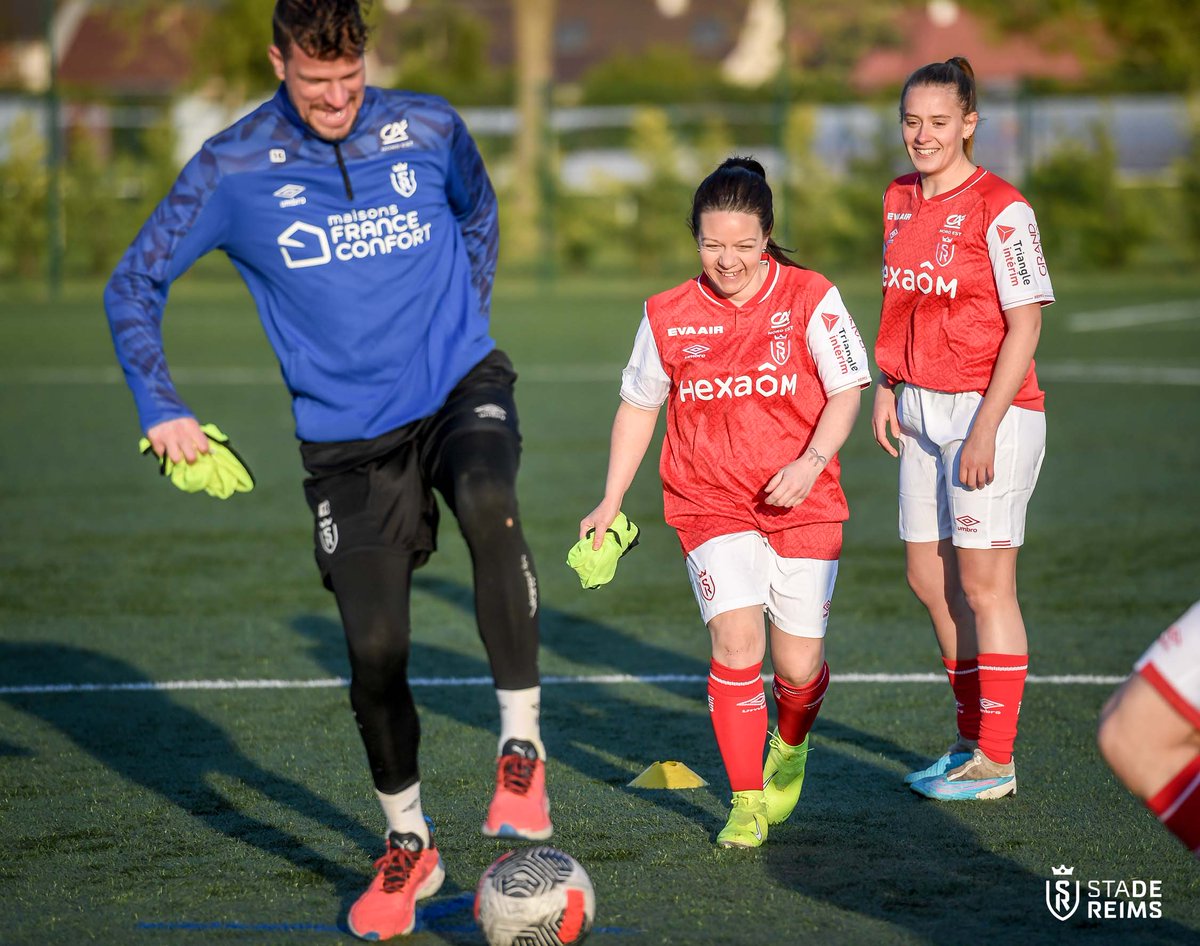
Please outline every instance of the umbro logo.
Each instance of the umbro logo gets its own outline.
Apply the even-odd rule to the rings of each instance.
[[[956,518],[956,522],[958,522],[960,527],[967,530],[975,531],[972,527],[979,525],[980,521],[969,515],[964,515]]]
[[[981,697],[979,701],[979,705],[982,712],[989,713],[994,712],[999,709],[1003,709],[1005,704]]]
[[[694,344],[682,349],[682,352],[689,358],[698,358],[710,351],[710,347],[700,344]]]
[[[273,192],[273,196],[280,199],[280,208],[287,208],[305,204],[308,201],[306,197],[301,196],[306,188],[301,185],[292,183],[283,185]]]
[[[738,707],[742,707],[744,712],[753,711],[766,708],[766,700],[765,693],[760,692],[755,696],[736,704]]]

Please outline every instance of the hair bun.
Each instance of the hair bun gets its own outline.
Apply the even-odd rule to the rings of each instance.
[[[731,156],[724,161],[717,170],[723,170],[737,168],[749,171],[761,177],[765,180],[767,176],[765,170],[761,163],[749,156]]]
[[[953,65],[959,69],[969,78],[974,81],[975,77],[973,68],[967,59],[962,56],[954,56],[944,61],[949,65]]]

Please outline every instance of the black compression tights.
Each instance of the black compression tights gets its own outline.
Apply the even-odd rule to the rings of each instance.
[[[538,685],[537,583],[532,558],[521,530],[516,503],[516,448],[506,438],[488,434],[460,433],[442,447],[442,462],[433,482],[456,516],[472,558],[478,628],[498,689],[523,689]],[[420,727],[407,677],[411,631],[409,612],[413,558],[389,552],[365,551],[347,558],[332,576],[348,644],[352,675],[350,697],[377,790],[392,793],[406,788],[418,779],[417,755]]]
[[[414,560],[408,556],[371,550],[346,558],[332,576],[347,641],[351,670],[350,699],[377,790],[396,793],[418,779],[417,753],[420,733],[419,721],[407,677],[411,632],[409,617],[409,603]]]
[[[515,440],[497,434],[462,432],[442,445],[442,461],[433,482],[456,517],[472,559],[477,624],[498,689],[522,689],[538,685],[538,588],[532,555],[522,533],[516,495],[518,456]]]

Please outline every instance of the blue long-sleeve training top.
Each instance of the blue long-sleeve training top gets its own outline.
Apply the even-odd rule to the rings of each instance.
[[[116,350],[144,428],[191,413],[173,387],[163,349],[161,323],[170,285],[207,251],[222,249],[247,283],[292,398],[297,437],[318,442],[369,439],[437,411],[455,384],[495,346],[487,326],[498,245],[497,201],[476,146],[456,112],[440,97],[368,87],[351,134],[337,144],[319,138],[299,117],[282,85],[272,99],[205,143],[187,165],[118,264],[103,296]]]

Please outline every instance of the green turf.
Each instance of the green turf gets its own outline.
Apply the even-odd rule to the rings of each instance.
[[[899,776],[944,748],[952,707],[945,684],[834,684],[817,725],[801,807],[759,852],[714,850],[727,799],[700,683],[547,685],[543,702],[557,843],[584,862],[598,889],[597,943],[756,944],[765,943],[1200,942],[1200,868],[1111,777],[1094,748],[1095,717],[1111,686],[1030,684],[1018,750],[1021,794],[996,804],[941,807],[902,788]],[[231,434],[259,478],[256,491],[224,503],[174,492],[139,454],[131,398],[118,382],[96,286],[73,286],[58,303],[14,289],[0,303],[0,686],[221,679],[327,680],[347,674],[335,605],[317,582],[287,399],[243,288],[232,282],[188,277],[176,289],[166,323],[168,354],[191,406]],[[0,695],[0,943],[345,943],[337,927],[366,880],[382,826],[342,686],[271,690],[138,690]],[[653,462],[647,462],[625,505],[644,535],[608,590],[584,593],[563,561],[580,517],[599,499],[618,378],[651,284],[580,277],[548,289],[534,282],[500,282],[494,330],[517,364],[524,436],[523,520],[540,569],[545,674],[704,674],[708,651],[673,536],[664,524]],[[1158,631],[1197,596],[1200,388],[1115,382],[1046,382],[1050,442],[1022,556],[1021,584],[1036,673],[1121,675]],[[842,459],[852,509],[827,646],[833,672],[934,672],[937,654],[919,607],[904,587],[895,523],[894,464],[870,441],[864,414]],[[424,803],[437,822],[449,877],[412,943],[482,944],[467,904],[476,877],[507,845],[479,835],[494,749],[494,697],[487,687],[421,687]],[[1039,363],[1200,368],[1200,275],[1160,272],[1057,278],[1059,302],[1047,312]],[[447,518],[439,553],[416,578],[413,676],[478,677],[488,672],[473,627],[465,548]],[[1043,902],[1051,867],[1065,862],[1083,879],[1162,880],[1162,920],[1055,920]],[[1188,299],[1195,317],[1103,333],[1069,331],[1073,314]],[[624,785],[651,761],[683,760],[711,783],[693,792],[635,792]],[[835,274],[869,342],[879,293],[866,274]],[[244,368],[238,382],[204,380],[207,368]]]

